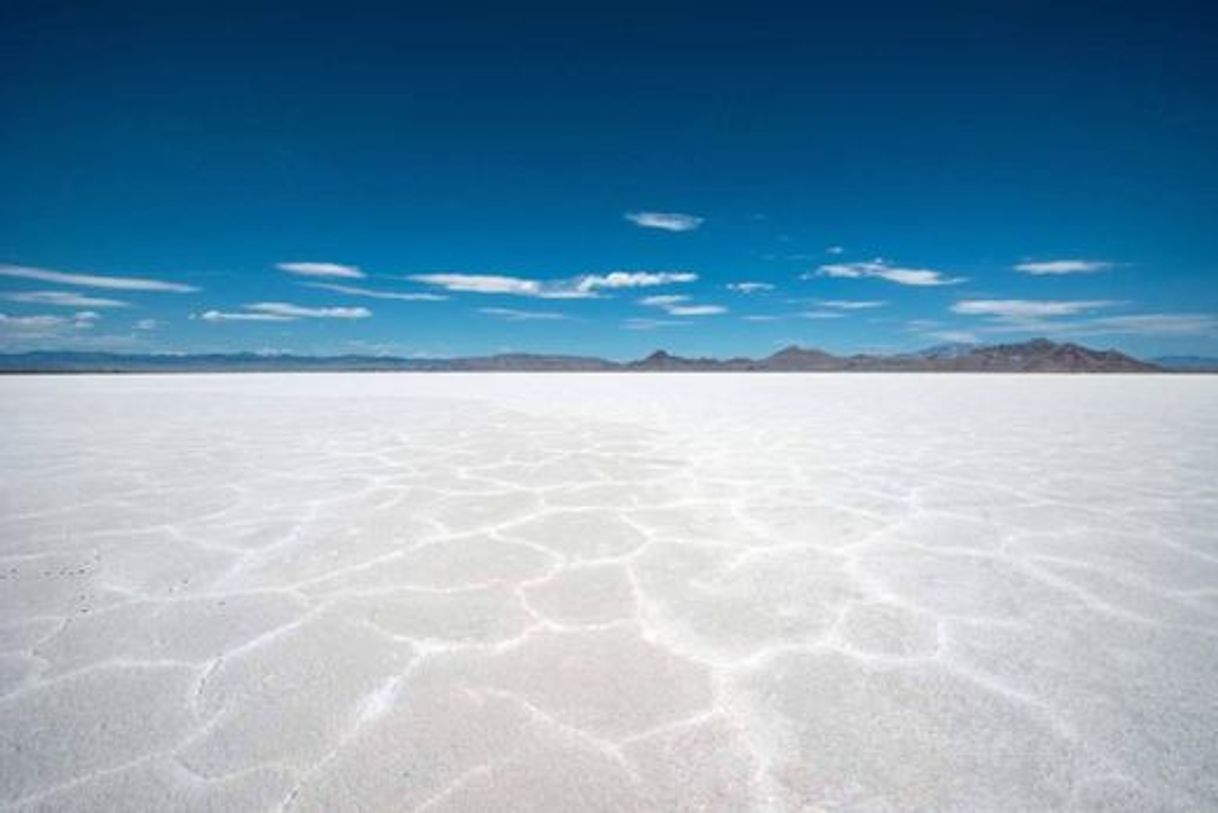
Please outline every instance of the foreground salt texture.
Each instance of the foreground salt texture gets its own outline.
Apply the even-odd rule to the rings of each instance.
[[[0,382],[0,805],[19,810],[1194,810],[1218,808],[1218,382],[1215,377],[521,375],[318,375],[7,378]]]

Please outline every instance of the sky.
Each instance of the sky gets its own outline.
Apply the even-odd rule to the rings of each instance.
[[[944,343],[1020,341],[1042,335],[1141,355],[1218,354],[1218,6],[1173,2],[749,4],[665,3],[272,3],[13,0],[0,11],[0,180],[0,352],[59,349],[153,352],[233,351],[434,356],[538,351],[633,359],[659,348],[686,355],[763,356],[791,343],[841,352],[900,352]]]

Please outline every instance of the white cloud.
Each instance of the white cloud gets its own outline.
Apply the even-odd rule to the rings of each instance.
[[[832,311],[821,310],[817,311],[808,311],[797,314],[802,318],[819,320],[830,319],[844,318],[845,314],[839,311]]]
[[[945,330],[931,332],[926,335],[941,341],[953,344],[975,344],[979,342],[978,335],[970,331],[960,330]]]
[[[511,321],[548,321],[569,320],[569,315],[555,312],[533,311],[520,310],[508,308],[485,307],[477,309],[479,313]]]
[[[331,277],[355,279],[363,278],[367,276],[357,267],[327,262],[283,262],[275,265],[278,270],[297,275],[317,277]]]
[[[690,297],[683,295],[658,295],[643,298],[639,300],[640,304],[651,307],[657,307],[674,316],[696,316],[717,315],[727,313],[727,308],[715,305],[707,305],[687,304]]]
[[[852,310],[871,309],[881,307],[888,304],[884,301],[837,300],[815,300],[816,304],[822,307],[844,310]]]
[[[682,272],[617,271],[602,275],[587,275],[580,278],[576,285],[578,291],[592,291],[600,288],[613,289],[657,286],[678,283],[695,282],[699,276],[691,272]]]
[[[1015,270],[1032,275],[1059,275],[1081,273],[1093,273],[1108,270],[1114,267],[1114,263],[1106,261],[1101,261],[1074,259],[1057,260],[1036,262],[1032,261],[1019,263],[1015,266]]]
[[[209,310],[194,317],[209,322],[227,322],[231,321],[244,322],[284,322],[295,321],[296,317],[277,315],[266,313],[240,312],[227,312],[215,310]]]
[[[680,213],[642,211],[626,213],[623,217],[641,227],[659,229],[672,232],[684,232],[698,229],[704,221],[704,218],[688,214]]]
[[[784,317],[778,315],[766,314],[754,314],[741,317],[744,321],[755,322],[772,322],[782,320]]]
[[[168,292],[191,292],[199,290],[195,286],[152,279],[68,273],[45,269],[7,265],[0,265],[0,275],[15,278],[30,279],[60,284],[121,290]]]
[[[371,311],[363,307],[308,307],[282,302],[260,302],[244,306],[248,311],[275,316],[294,318],[362,319],[372,316]]]
[[[726,313],[728,309],[726,307],[714,305],[677,305],[666,307],[667,313],[676,316],[694,316],[717,315]]]
[[[646,306],[666,308],[689,300],[688,295],[654,295],[639,300],[639,303]]]
[[[447,296],[439,294],[422,292],[395,292],[376,290],[340,284],[314,282],[300,283],[309,287],[350,295],[389,300],[412,301],[439,301],[448,300]]]
[[[773,290],[775,286],[773,284],[761,282],[740,282],[736,283],[730,283],[725,287],[735,292],[745,294],[750,294]]]
[[[455,273],[433,273],[408,276],[410,280],[436,286],[450,291],[487,294],[513,295],[549,299],[577,299],[596,298],[597,294],[591,290],[581,290],[566,283],[547,283],[539,280],[500,275],[490,275]]]
[[[839,255],[843,254],[845,250],[844,247],[837,245],[826,247],[826,253],[833,255]]]
[[[892,266],[880,258],[870,262],[843,263],[823,265],[818,268],[815,276],[843,278],[877,278],[903,285],[916,286],[942,286],[964,282],[965,278],[945,276],[942,272],[928,269],[915,269]]]
[[[87,308],[110,308],[127,307],[129,303],[118,300],[89,296],[70,291],[30,291],[8,294],[4,298],[13,301],[26,303],[68,307]]]
[[[1169,336],[1196,335],[1218,336],[1218,316],[1210,314],[1140,314],[1098,318],[1086,321],[1074,327],[1078,335],[1130,334]]]
[[[51,315],[11,316],[0,312],[0,322],[6,329],[17,330],[44,331],[48,329],[57,328],[67,324],[70,320],[64,317]]]
[[[623,329],[632,330],[649,330],[668,327],[677,327],[690,325],[691,323],[686,321],[643,318],[631,318],[624,321],[622,324]]]
[[[1111,306],[1118,303],[1102,300],[1076,301],[1028,300],[963,300],[952,305],[950,310],[956,314],[992,316],[1007,319],[1038,318],[1075,315],[1096,309]]]
[[[82,311],[70,316],[52,315],[40,315],[16,316],[0,313],[0,338],[9,339],[53,337],[60,335],[67,331],[86,329],[92,328],[96,321],[100,319],[100,315],[91,311]]]
[[[435,273],[412,275],[407,278],[413,281],[435,286],[454,292],[520,296],[544,299],[585,299],[600,298],[600,290],[609,290],[648,287],[697,281],[698,275],[691,272],[616,271],[605,274],[591,274],[571,279],[549,281],[503,275],[452,273]]]
[[[145,331],[150,331],[158,329],[162,323],[155,319],[149,318],[145,318],[137,321],[134,325],[134,330]]]

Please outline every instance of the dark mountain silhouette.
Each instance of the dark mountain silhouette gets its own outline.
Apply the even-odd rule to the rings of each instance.
[[[765,358],[686,358],[658,350],[643,359],[622,363],[582,356],[513,353],[479,357],[432,359],[353,355],[331,356],[266,355],[250,353],[220,354],[122,354],[91,352],[45,351],[0,355],[0,372],[122,373],[169,372],[414,371],[441,372],[482,371],[572,371],[709,372],[732,371],[784,372],[983,372],[1117,373],[1163,372],[1173,368],[1139,360],[1115,350],[1097,350],[1071,343],[1056,343],[1043,338],[1015,344],[941,346],[913,353],[890,355],[858,354],[840,357],[817,349],[789,346]],[[1181,365],[1178,369],[1198,369]]]

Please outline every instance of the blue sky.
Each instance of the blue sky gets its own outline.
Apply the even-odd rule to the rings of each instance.
[[[0,348],[466,355],[511,350],[637,357],[659,347],[686,354],[765,355],[791,342],[836,351],[899,351],[951,341],[1007,341],[1042,335],[1147,354],[1218,353],[1218,18],[1205,4],[990,3],[751,6],[728,11],[693,3],[469,4],[414,10],[407,4],[56,2],[7,3],[0,16],[5,75],[0,82],[0,265]]]

